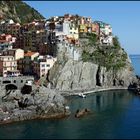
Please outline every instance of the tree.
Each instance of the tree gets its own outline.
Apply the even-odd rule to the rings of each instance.
[[[119,49],[121,45],[120,44],[119,39],[116,35],[113,39],[113,43],[115,47],[119,47]]]

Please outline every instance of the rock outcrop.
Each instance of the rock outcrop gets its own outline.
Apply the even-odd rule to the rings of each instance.
[[[69,58],[63,51],[63,54],[59,51],[58,57],[58,61],[51,70],[48,77],[49,80],[52,84],[54,89],[55,88],[61,91],[84,90],[88,90],[99,87],[104,88],[119,87],[123,87],[127,88],[128,87],[137,81],[137,79],[134,73],[130,58],[128,56],[124,50],[120,47],[112,46],[97,46],[93,45],[95,46],[90,46],[84,47],[80,46],[80,48],[84,53],[85,51],[84,56],[81,56],[81,58],[77,61],[73,60],[75,59]],[[63,60],[61,56],[63,55],[63,57],[68,59]],[[82,57],[84,58],[83,60]]]
[[[57,94],[55,90],[48,89],[45,87],[39,87],[38,92],[36,91],[37,89],[35,88],[31,94],[24,94],[24,95],[18,90],[14,91],[10,94],[3,100],[1,99],[3,95],[5,95],[4,90],[3,93],[1,94],[0,103],[0,123],[4,123],[17,121],[33,119],[42,118],[62,117],[69,115],[70,111],[66,109],[66,102],[64,98],[64,97],[59,94]]]
[[[51,71],[50,74],[52,79],[50,79],[55,87],[59,90],[72,90],[89,89],[99,87],[97,86],[103,87],[107,87],[118,86],[127,87],[136,80],[134,73],[130,69],[130,67],[126,67],[114,74],[113,75],[113,71],[107,71],[105,67],[102,67],[96,64],[89,62],[85,62],[81,61],[77,62],[73,62],[73,60],[68,60],[62,69],[57,71],[57,75],[56,73],[54,74],[58,76],[53,77]]]

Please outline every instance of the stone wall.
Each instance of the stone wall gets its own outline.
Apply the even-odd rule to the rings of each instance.
[[[22,76],[18,77],[7,77],[3,78],[5,77],[0,77],[0,87],[1,85],[4,89],[5,87],[5,86],[9,84],[13,84],[13,85],[17,86],[17,89],[21,89],[25,83],[29,80],[35,81],[33,80],[35,79],[31,76]]]

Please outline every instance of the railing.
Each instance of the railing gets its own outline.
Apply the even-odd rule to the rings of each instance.
[[[0,79],[31,79],[29,78],[34,79],[34,77],[32,76],[16,76],[18,77],[14,76],[16,77],[0,77]]]

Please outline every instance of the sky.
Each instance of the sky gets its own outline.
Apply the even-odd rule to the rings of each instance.
[[[117,36],[118,36],[120,42],[122,46],[128,54],[140,54],[140,1],[135,2],[131,1],[23,1],[25,2],[29,5],[34,8],[39,12],[46,18],[48,18],[52,16],[61,16],[67,13],[72,14],[77,14],[81,16],[86,16],[90,17],[94,20],[99,20],[111,24],[113,30],[113,34]]]

